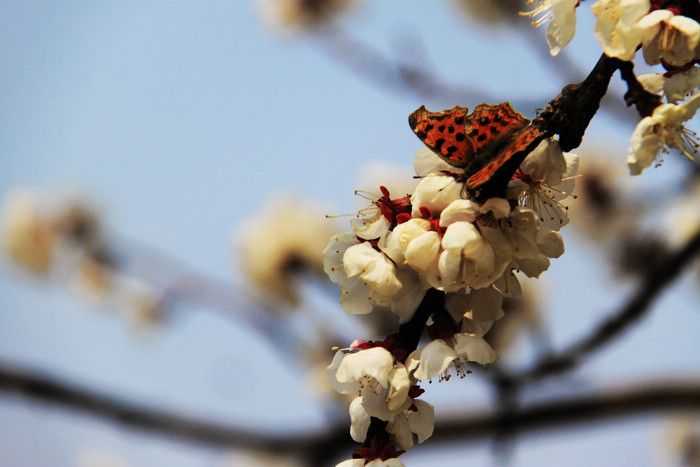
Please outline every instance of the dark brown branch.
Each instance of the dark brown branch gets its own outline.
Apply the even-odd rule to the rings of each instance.
[[[547,356],[530,369],[511,377],[506,377],[514,382],[524,383],[563,373],[573,369],[594,353],[601,350],[646,316],[650,310],[653,303],[660,295],[700,253],[700,231],[689,240],[687,244],[672,254],[655,269],[649,273],[640,285],[637,291],[619,311],[603,321],[588,335],[571,344],[568,348],[558,354]]]
[[[241,448],[271,452],[308,459],[320,450],[340,453],[352,446],[345,423],[322,430],[296,430],[291,434],[281,434],[243,429],[209,422],[194,417],[179,415],[95,393],[75,385],[65,383],[54,378],[14,368],[0,363],[0,390],[51,405],[106,419],[128,427],[183,441],[225,448]],[[651,382],[640,382],[604,392],[566,398],[529,405],[509,414],[508,429],[514,432],[522,433],[565,426],[584,425],[596,421],[653,413],[700,409],[700,379],[686,379]],[[430,445],[448,442],[466,442],[493,436],[503,429],[503,420],[495,412],[483,411],[462,414],[438,421]]]
[[[650,116],[655,108],[662,104],[661,97],[647,91],[638,80],[634,72],[634,64],[631,62],[622,62],[620,65],[620,75],[627,85],[627,91],[624,96],[625,103],[629,106],[634,105],[641,117]]]

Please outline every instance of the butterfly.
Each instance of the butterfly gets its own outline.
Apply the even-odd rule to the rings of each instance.
[[[497,105],[483,104],[477,105],[470,115],[466,107],[456,106],[448,110],[433,113],[422,106],[409,116],[409,125],[421,141],[447,163],[455,167],[464,169],[465,188],[478,198],[486,194],[491,194],[496,190],[503,190],[526,155],[537,145],[549,135],[539,128],[505,102]]]

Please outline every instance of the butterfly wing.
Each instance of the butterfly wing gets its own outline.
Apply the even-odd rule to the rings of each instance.
[[[494,185],[505,186],[519,167],[522,161],[527,154],[544,139],[548,136],[544,131],[534,126],[527,126],[516,133],[507,145],[500,150],[492,160],[477,170],[472,174],[467,174],[468,178],[466,184],[468,190],[473,191],[481,188],[492,181]]]
[[[525,127],[529,124],[529,120],[512,108],[508,101],[497,105],[481,104],[477,106],[467,120],[467,124],[465,129],[467,138],[471,140],[476,154],[487,152],[492,148],[501,146],[511,135]]]
[[[473,142],[466,137],[465,130],[468,108],[456,106],[451,109],[439,112],[431,112],[422,106],[409,116],[409,126],[424,144],[449,164],[458,167],[465,167],[475,153]]]

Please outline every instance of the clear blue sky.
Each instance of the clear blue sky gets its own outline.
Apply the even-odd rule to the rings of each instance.
[[[271,33],[259,22],[253,2],[245,0],[60,1],[0,1],[0,56],[5,67],[0,75],[0,194],[14,187],[84,192],[103,208],[111,228],[123,237],[143,239],[205,271],[225,279],[231,277],[230,237],[239,222],[258,208],[270,193],[289,192],[326,201],[342,213],[353,208],[352,192],[363,165],[374,160],[409,165],[419,144],[407,128],[406,115],[424,101],[409,95],[395,95],[379,89],[327,59],[318,44],[307,40],[287,40]],[[0,357],[36,367],[123,397],[233,423],[245,421],[262,428],[287,429],[321,425],[322,417],[297,375],[245,330],[223,325],[218,317],[193,308],[174,324],[150,336],[135,336],[117,317],[95,311],[64,290],[28,280],[4,263],[0,268]],[[421,38],[434,68],[447,80],[489,90],[506,100],[524,96],[552,97],[563,84],[531,48],[545,46],[521,35],[467,23],[443,1],[381,1],[355,12],[343,25],[356,36],[390,53],[397,40],[409,34]],[[223,453],[182,445],[0,396],[0,465],[11,467],[72,467],[83,448],[121,455],[133,466],[206,467],[220,465]],[[697,347],[700,318],[690,281],[664,296],[652,317],[583,369],[582,378],[594,385],[652,374],[670,375],[698,370]],[[521,440],[516,453],[514,466],[658,466],[659,421],[651,419]],[[545,274],[550,322],[558,345],[580,334],[623,299],[630,287],[613,281],[598,257],[569,234],[568,253]],[[405,456],[408,466],[492,466],[488,444],[437,453],[427,446]],[[426,399],[436,402],[438,413],[487,403],[487,392],[475,379],[431,387]],[[629,130],[602,116],[593,123],[588,139],[609,150],[621,168]],[[594,63],[598,54],[589,17],[584,14],[569,54],[585,68]],[[679,169],[670,155],[666,164],[640,183],[647,186],[672,182]]]

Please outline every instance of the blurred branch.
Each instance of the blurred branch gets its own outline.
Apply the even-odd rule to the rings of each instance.
[[[344,423],[319,430],[294,430],[292,434],[278,434],[208,422],[198,418],[180,415],[98,394],[49,376],[18,369],[5,363],[0,363],[0,391],[11,393],[60,407],[109,420],[125,426],[185,441],[229,448],[237,447],[309,458],[323,451],[327,453],[340,452],[352,444]],[[504,425],[512,432],[529,432],[563,426],[583,425],[602,420],[650,413],[694,409],[700,410],[700,380],[696,379],[639,382],[603,392],[542,402],[523,407],[508,415],[506,420],[498,413],[483,411],[462,414],[438,421],[430,443],[462,442],[490,437],[502,432]]]
[[[637,291],[622,308],[599,324],[589,335],[583,337],[558,354],[546,356],[537,363],[530,369],[514,375],[505,375],[505,379],[511,383],[526,383],[566,372],[573,369],[582,363],[585,359],[601,349],[619,337],[633,325],[645,317],[650,310],[653,303],[668,285],[672,283],[700,252],[700,232],[697,232],[685,245],[659,264],[656,269],[652,271],[644,278]]]
[[[437,99],[454,103],[501,102],[504,96],[495,96],[475,86],[459,86],[443,81],[430,70],[418,63],[409,64],[391,60],[379,51],[337,29],[324,29],[319,35],[318,42],[332,59],[345,66],[363,78],[389,90],[412,94],[424,99]],[[512,104],[517,108],[533,111],[544,103],[546,98],[540,99],[511,99]]]
[[[359,76],[392,91],[413,94],[420,98],[438,100],[453,103],[499,102],[505,100],[503,96],[492,94],[476,86],[460,86],[444,81],[425,65],[419,64],[417,59],[410,64],[386,57],[379,51],[338,29],[325,28],[319,35],[318,41],[332,59],[350,69]],[[560,56],[554,59],[543,49],[537,48],[540,58],[559,75],[567,81],[574,81],[585,74],[569,58]],[[606,99],[601,103],[609,114],[620,121],[629,121],[631,115],[621,99]],[[531,98],[511,99],[511,103],[517,108],[527,112],[536,112],[547,100],[545,96],[541,98]],[[520,28],[535,33],[534,28]]]
[[[183,304],[201,306],[216,312],[221,316],[240,326],[246,326],[258,334],[280,355],[288,362],[296,361],[300,350],[298,337],[293,335],[288,328],[279,326],[279,320],[276,316],[276,311],[246,292],[244,287],[195,270],[190,266],[150,245],[129,240],[122,240],[118,243],[124,246],[119,257],[126,274],[138,276],[161,290],[161,306],[170,311]]]

